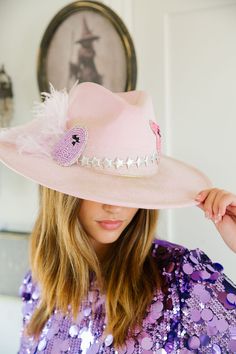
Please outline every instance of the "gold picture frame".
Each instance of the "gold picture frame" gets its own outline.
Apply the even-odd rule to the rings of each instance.
[[[109,7],[97,1],[76,1],[62,8],[54,17],[49,24],[42,38],[39,50],[37,70],[38,85],[40,92],[49,91],[49,82],[57,89],[71,88],[75,82],[92,81],[98,83],[115,92],[127,91],[135,89],[137,77],[137,63],[134,45],[131,37],[124,23],[118,15]]]

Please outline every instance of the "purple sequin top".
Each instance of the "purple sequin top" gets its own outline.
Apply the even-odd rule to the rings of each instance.
[[[182,354],[199,353],[236,353],[236,286],[224,275],[222,266],[218,263],[213,263],[204,252],[198,249],[191,250],[165,241],[155,240],[152,246],[152,253],[162,274],[165,286],[162,291],[156,291],[143,319],[142,330],[136,332],[135,338],[127,339],[123,347],[116,351],[113,346],[113,338],[111,334],[104,337],[103,333],[106,323],[105,306],[104,308],[105,299],[95,287],[91,286],[87,299],[81,305],[77,320],[73,322],[69,315],[64,316],[56,309],[45,325],[37,342],[31,337],[25,337],[21,332],[20,348],[17,354],[33,354],[37,353],[52,354],[66,353],[77,354],[86,354],[104,353],[125,354],[152,353],[156,354],[175,353]],[[31,273],[27,272],[20,289],[20,293],[23,300],[23,325],[22,332],[25,325],[29,320],[40,298],[40,287],[32,282]],[[91,318],[91,303],[95,303],[95,318]]]

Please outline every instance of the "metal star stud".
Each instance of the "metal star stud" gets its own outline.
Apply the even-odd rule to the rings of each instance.
[[[107,158],[103,159],[103,162],[102,163],[104,167],[108,167],[108,168],[112,167],[112,160]]]
[[[82,159],[79,159],[79,163],[80,162],[82,166],[88,166],[89,162],[89,158],[85,156],[82,156]]]
[[[148,158],[150,158],[146,155],[144,159],[144,162],[147,167],[148,164]]]
[[[100,166],[100,159],[99,159],[95,157],[94,156],[91,162],[93,167]]]
[[[114,164],[117,169],[122,166],[123,166],[123,160],[118,159],[120,158],[115,158],[117,159],[114,161]]]
[[[151,156],[151,162],[154,163],[154,162],[157,158],[157,154],[155,153],[154,152]]]
[[[139,168],[143,162],[143,160],[139,157],[138,157],[135,162],[135,163],[137,166]]]
[[[130,168],[132,165],[134,161],[133,159],[129,158],[128,158],[125,163],[127,166],[127,168]]]

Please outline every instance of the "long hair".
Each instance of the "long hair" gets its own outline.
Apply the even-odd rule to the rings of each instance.
[[[105,305],[107,324],[104,333],[113,335],[113,343],[115,347],[122,346],[129,335],[133,337],[134,331],[142,322],[148,306],[151,302],[155,289],[161,288],[161,280],[157,265],[151,253],[151,249],[156,227],[158,214],[157,210],[151,210],[139,209],[129,224],[117,240],[113,243],[103,262],[100,262],[88,236],[78,220],[78,212],[81,204],[79,199],[41,186],[41,196],[39,213],[30,238],[30,263],[33,280],[40,283],[41,293],[40,304],[35,310],[26,328],[26,334],[38,338],[45,324],[56,308],[67,314],[69,304],[74,321],[77,317],[80,305],[89,292],[92,275],[99,286],[100,291],[105,295]]]

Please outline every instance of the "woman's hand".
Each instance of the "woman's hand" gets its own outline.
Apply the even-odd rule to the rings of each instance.
[[[214,188],[201,191],[196,197],[195,200],[199,202],[197,206],[201,208],[205,212],[205,216],[213,221],[216,227],[226,244],[236,253],[236,195],[224,190]]]

